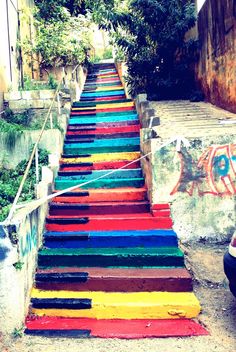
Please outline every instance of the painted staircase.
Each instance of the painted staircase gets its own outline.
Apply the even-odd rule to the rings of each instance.
[[[39,251],[38,264],[34,287],[32,291],[30,311],[26,321],[25,333],[34,335],[78,337],[104,337],[133,338],[201,335],[208,333],[191,318],[197,317],[200,311],[200,305],[193,293],[191,278],[184,265],[184,254],[179,248],[176,234],[172,229],[169,204],[154,205],[151,209],[147,197],[147,191],[139,160],[140,154],[139,121],[133,101],[126,98],[124,90],[114,64],[104,64],[94,65],[94,70],[88,75],[80,101],[73,104],[58,175],[55,180],[55,189],[59,191],[94,179],[94,182],[54,198],[47,217],[43,248]],[[117,170],[130,162],[134,162],[126,168]]]

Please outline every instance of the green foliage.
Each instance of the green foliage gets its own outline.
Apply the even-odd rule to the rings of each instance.
[[[40,90],[55,89],[57,86],[57,82],[54,78],[52,74],[49,74],[48,78],[48,82],[36,81],[30,78],[29,76],[25,75],[24,78],[23,83],[24,81],[23,88],[19,86],[19,91],[25,91]]]
[[[19,328],[15,328],[12,333],[12,337],[16,339],[17,338],[22,338],[24,333],[24,326],[23,326]]]
[[[32,58],[37,61],[41,70],[51,67],[57,67],[69,65],[81,64],[86,62],[88,58],[88,52],[90,48],[89,40],[90,32],[90,22],[89,18],[79,14],[77,17],[71,16],[68,10],[64,7],[62,5],[65,1],[44,1],[42,2],[37,2],[38,7],[35,13],[34,23],[36,30],[36,39],[32,42],[29,38],[20,44],[24,53],[28,55],[30,59]],[[49,6],[52,12],[46,10]]]
[[[13,171],[5,168],[0,169],[0,221],[3,221],[6,217],[10,209],[10,205],[14,200],[16,194],[22,178],[28,162],[27,160],[22,160]],[[33,199],[35,195],[34,192],[34,187],[36,182],[35,169],[35,160],[34,160],[30,169],[28,177],[23,188],[22,195],[21,193],[20,201],[27,201]],[[48,151],[41,149],[39,152],[39,162],[40,172],[43,165],[48,165]]]
[[[191,91],[193,84],[193,76],[190,68],[194,58],[194,50],[196,43],[185,41],[185,34],[190,28],[194,26],[196,18],[195,6],[192,0],[129,0],[118,1],[116,0],[100,0],[96,3],[91,0],[87,0],[86,2],[93,12],[93,19],[103,28],[110,31],[114,41],[119,48],[123,51],[128,67],[128,74],[127,79],[132,95],[140,93],[146,92],[150,98],[164,99],[169,98],[185,97]]]
[[[48,79],[48,86],[52,89],[56,89],[58,84],[53,75],[51,74],[49,74]]]
[[[21,113],[12,113],[14,112],[10,109],[8,108],[4,110],[3,119],[9,123],[18,125],[27,126],[29,125],[30,119],[30,112],[28,109]]]
[[[86,9],[85,4],[83,0],[35,0],[35,4],[37,5],[39,11],[38,12],[38,18],[44,19],[44,20],[48,22],[53,21],[63,21],[66,19],[65,16],[65,10],[66,8],[69,12],[71,16],[77,16],[81,14],[84,15],[86,14]]]
[[[24,262],[19,261],[13,264],[13,266],[14,266],[16,270],[22,270],[24,263]]]

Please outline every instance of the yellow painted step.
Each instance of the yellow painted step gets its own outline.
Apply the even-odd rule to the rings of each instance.
[[[124,161],[122,160],[132,161],[137,159],[140,158],[140,152],[130,152],[124,153],[126,152],[123,152],[119,153],[110,153],[102,154],[104,153],[99,154],[95,154],[88,157],[82,157],[84,158],[79,157],[71,158],[62,158],[61,161],[63,163],[68,163],[66,162],[72,163],[91,162],[96,163],[94,162],[119,161]]]
[[[170,292],[145,292],[123,293],[111,292],[113,293],[101,292],[85,292],[63,291],[45,291],[36,289],[32,289],[32,298],[78,298],[86,298],[92,300],[92,309],[86,309],[77,310],[67,309],[32,309],[32,313],[41,316],[43,315],[69,317],[81,317],[103,319],[136,319],[140,318],[147,319],[167,319],[190,318],[197,317],[201,310],[199,302],[193,293],[186,292],[182,293]]]
[[[87,110],[94,110],[94,108],[100,109],[115,108],[129,107],[133,107],[134,106],[134,102],[128,102],[126,103],[114,103],[98,105],[95,107],[72,107],[72,111]]]

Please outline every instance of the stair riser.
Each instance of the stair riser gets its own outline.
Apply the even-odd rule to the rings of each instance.
[[[127,167],[126,165],[132,161],[129,160],[124,160],[126,161],[114,162],[92,163],[90,164],[92,165],[85,165],[81,163],[75,164],[66,163],[60,165],[60,171],[57,175],[62,175],[62,174],[66,175],[66,172],[77,170],[83,170],[88,171],[97,170],[116,169],[126,166],[125,169],[141,168],[140,167],[140,162],[135,162],[130,165]]]
[[[116,231],[114,230],[121,231],[124,229],[129,230],[141,230],[164,229],[171,229],[172,224],[172,220],[169,218],[157,219],[159,218],[154,218],[144,221],[140,221],[128,219],[118,219],[120,220],[115,219],[107,220],[109,219],[99,220],[91,220],[84,224],[72,224],[74,223],[69,224],[47,223],[46,228],[47,231],[57,231],[61,232],[66,231]]]
[[[53,239],[54,240],[46,239],[44,242],[44,247],[49,248],[107,248],[105,247],[113,248],[120,247],[118,248],[137,247],[177,247],[178,243],[176,237],[170,238],[159,238],[148,236],[146,238],[142,237],[141,238],[137,237],[138,238],[127,237],[109,238],[105,236],[100,238],[90,238],[86,241],[87,240],[69,240],[65,239],[61,240]]]
[[[63,196],[56,197],[52,200],[55,202],[70,203],[79,203],[104,202],[110,202],[111,198],[114,201],[142,201],[147,199],[147,193],[145,189],[143,190],[138,190],[137,188],[137,192],[130,192],[125,190],[125,189],[121,192],[117,192],[116,193],[114,189],[108,189],[103,192],[95,193],[91,191],[85,193],[89,195],[81,196],[70,196],[66,194]]]
[[[76,136],[72,137],[67,135],[67,136],[64,142],[66,144],[76,143],[85,142],[92,142],[96,140],[112,139],[119,138],[136,138],[140,136],[139,132],[123,132],[121,133],[108,134],[104,135],[102,134],[92,135],[86,135]]]
[[[84,151],[89,154],[113,153],[132,152],[136,152],[140,150],[140,146],[138,144],[136,145],[119,145],[115,146],[115,145],[100,146],[91,143],[91,146],[86,146],[88,145],[83,146],[83,144],[77,145],[64,145],[64,154],[67,155],[67,154],[72,155],[82,155],[85,153]]]
[[[142,176],[142,170],[140,169],[123,169],[119,170],[119,169],[115,170],[111,170],[107,169],[109,170],[105,170],[85,171],[76,171],[71,174],[72,175],[64,176],[59,176],[55,179],[58,181],[62,181],[61,180],[67,181],[68,180],[69,182],[73,180],[77,181],[78,180],[89,180],[97,178],[102,176],[106,176],[108,172],[114,172],[108,176],[106,177],[110,179],[114,179],[123,178],[121,179],[130,178],[141,178]]]
[[[96,101],[94,102],[105,101],[111,101],[121,99],[125,99],[125,95],[116,95],[118,96],[114,96],[106,97],[107,98],[101,97],[100,99],[100,97],[81,98],[80,101],[83,102],[92,102]]]
[[[88,282],[84,283],[74,283],[62,282],[56,283],[44,282],[36,281],[35,285],[38,289],[47,290],[57,290],[86,291],[92,291],[115,292],[147,292],[158,291],[163,292],[164,291],[173,292],[192,292],[192,286],[191,279],[177,279],[173,280],[172,278],[168,279],[158,280],[155,278],[145,278],[129,279],[125,278],[116,279],[108,278],[105,280],[102,278],[89,278]]]
[[[103,135],[105,139],[106,134],[110,135],[122,133],[127,133],[134,132],[139,133],[140,131],[140,127],[139,125],[135,125],[131,126],[127,125],[128,126],[117,127],[97,128],[95,127],[94,129],[86,130],[71,131],[69,130],[67,131],[66,136],[68,139],[82,136],[92,135],[96,136],[97,135]]]
[[[129,123],[132,124],[139,124],[138,116],[136,115],[128,115],[124,116],[108,116],[101,119],[102,118],[93,117],[91,118],[81,119],[81,117],[77,118],[73,118],[69,120],[69,128],[73,129],[73,125],[77,125],[81,126],[85,125],[102,126],[106,124],[110,124],[119,122],[125,124],[125,125]]]
[[[116,122],[118,121],[111,122],[105,123],[107,122],[102,122],[87,124],[88,123],[82,124],[78,123],[77,125],[68,125],[68,127],[67,131],[75,132],[80,131],[89,130],[96,128],[110,128],[117,127],[132,126],[136,125],[135,126],[139,125],[139,121],[137,118],[136,120],[132,120],[122,121]]]
[[[112,103],[109,107],[105,107],[101,106],[90,108],[75,108],[71,110],[70,116],[79,115],[85,117],[84,115],[93,115],[101,113],[102,114],[106,113],[107,114],[111,112],[117,113],[118,114],[121,112],[135,112],[135,110],[134,106],[117,107],[113,107]]]
[[[87,182],[85,181],[79,180],[75,180],[67,181],[69,180],[63,181],[64,180],[57,181],[56,179],[55,185],[55,189],[58,190],[63,190],[73,186],[79,185],[79,187],[83,189],[94,188],[94,189],[105,188],[110,189],[108,188],[123,187],[135,187],[139,188],[144,186],[144,179],[104,179],[106,178],[95,181],[94,181],[86,185],[81,185],[82,183]]]
[[[81,98],[92,98],[96,97],[94,98],[101,97],[108,97],[120,95],[124,95],[125,94],[124,90],[115,90],[113,91],[96,92],[84,93],[81,95]]]
[[[39,267],[47,267],[64,266],[68,266],[93,267],[95,262],[98,267],[152,267],[183,267],[184,265],[183,257],[169,256],[164,255],[148,256],[143,255],[131,256],[123,257],[125,256],[108,255],[110,256],[102,255],[44,255],[42,256],[39,252],[38,263]]]
[[[109,104],[125,103],[132,102],[132,100],[129,100],[123,97],[121,98],[117,98],[113,96],[114,97],[98,98],[92,98],[90,102],[82,101],[73,103],[72,108],[88,107],[101,106]]]
[[[76,207],[74,210],[71,205],[71,207],[62,207],[58,208],[54,207],[51,206],[49,212],[50,215],[61,216],[67,216],[65,215],[74,216],[86,216],[91,215],[114,214],[125,214],[140,213],[149,212],[150,210],[150,206],[148,205],[134,205],[130,204],[129,206],[125,205],[115,206],[88,206],[87,210],[80,207]],[[161,212],[159,213],[163,216],[169,216],[171,212],[167,211],[165,212]]]

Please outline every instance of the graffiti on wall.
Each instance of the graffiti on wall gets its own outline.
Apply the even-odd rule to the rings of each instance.
[[[189,153],[179,153],[181,164],[180,178],[171,193],[172,195],[178,192],[185,192],[192,196],[196,190],[200,196],[207,194],[222,196],[227,195],[232,195],[236,194],[236,144],[227,144],[229,145],[215,146],[211,146],[204,151],[197,162],[195,162]]]
[[[23,257],[32,252],[33,249],[37,247],[37,230],[36,226],[33,226],[32,229],[28,230],[25,236],[23,236],[20,238],[19,245],[20,255]]]

